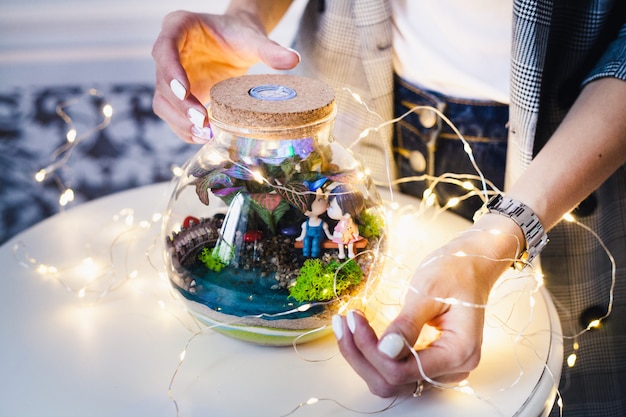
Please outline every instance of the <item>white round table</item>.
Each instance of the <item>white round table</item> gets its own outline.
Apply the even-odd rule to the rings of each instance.
[[[290,414],[296,416],[356,416],[355,410],[385,416],[545,416],[554,401],[562,360],[562,343],[559,319],[547,291],[542,287],[531,293],[532,283],[521,279],[503,279],[494,292],[493,303],[487,309],[482,362],[467,380],[475,395],[451,390],[430,390],[420,397],[392,400],[375,397],[339,354],[333,336],[297,347],[268,347],[244,343],[208,329],[192,339],[195,324],[172,297],[162,263],[158,221],[152,215],[162,212],[168,200],[169,184],[156,184],[85,203],[44,221],[5,243],[0,249],[0,265],[4,268],[0,285],[0,309],[2,389],[0,393],[0,415],[15,416],[133,416],[177,416],[176,407],[167,392],[183,351],[186,355],[173,381],[172,392],[181,416],[281,416]],[[467,225],[447,212],[419,227],[425,242],[432,245]],[[417,200],[397,194],[393,199],[403,206],[417,204]],[[416,262],[414,243],[397,249],[410,251],[404,259]]]

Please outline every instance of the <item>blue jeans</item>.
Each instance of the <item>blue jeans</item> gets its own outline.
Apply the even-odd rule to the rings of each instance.
[[[476,163],[486,179],[502,190],[504,182],[508,128],[508,105],[490,101],[472,100],[449,97],[433,92],[421,89],[396,76],[395,85],[394,112],[396,117],[402,115],[417,105],[434,107],[440,110],[455,126],[470,145]],[[425,175],[440,176],[445,173],[466,174],[478,174],[464,149],[464,144],[447,124],[431,110],[422,110],[410,114],[395,125],[393,144],[394,154],[400,177],[408,177]],[[444,204],[451,198],[465,195],[468,191],[456,185],[439,183],[434,190],[440,204]],[[451,210],[470,220],[475,212],[483,203],[480,197],[475,196],[462,201]],[[405,193],[421,197],[432,181],[427,179],[422,181],[412,181],[400,184],[400,190]],[[481,181],[472,181],[475,187],[482,189]]]

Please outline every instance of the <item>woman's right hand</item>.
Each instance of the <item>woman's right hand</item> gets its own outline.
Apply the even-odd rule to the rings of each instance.
[[[266,27],[256,15],[236,9],[227,11],[224,15],[203,14],[180,11],[173,12],[165,16],[160,33],[153,46],[152,55],[156,65],[156,81],[153,108],[154,112],[167,123],[180,138],[188,142],[203,143],[210,138],[210,131],[207,127],[207,114],[205,106],[208,102],[210,89],[214,84],[227,78],[245,74],[252,65],[261,61],[272,68],[280,70],[290,69],[298,65],[300,57],[297,52],[279,45],[267,37]]]
[[[479,364],[484,326],[484,307],[488,302],[489,293],[495,282],[513,261],[525,243],[522,231],[518,225],[508,217],[497,214],[487,213],[467,231],[458,235],[428,256],[415,271],[401,309],[398,315],[379,336],[368,322],[365,315],[354,311],[333,318],[333,327],[342,355],[352,367],[364,380],[373,394],[383,397],[390,397],[409,393],[420,394],[426,382],[445,385],[460,382]],[[413,348],[426,323],[439,332],[438,338],[416,352]]]

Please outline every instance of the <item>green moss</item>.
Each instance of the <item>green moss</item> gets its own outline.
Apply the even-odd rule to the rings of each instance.
[[[224,267],[228,265],[230,259],[224,259],[220,256],[219,251],[217,247],[210,249],[205,247],[199,255],[198,254],[198,259],[202,262],[211,270],[216,272],[220,272]]]
[[[299,302],[316,301],[325,301],[333,299],[336,296],[335,287],[337,295],[341,295],[344,291],[360,282],[362,278],[363,274],[359,266],[354,260],[350,260],[344,264],[337,261],[332,261],[328,264],[324,264],[321,259],[313,258],[305,261],[301,269],[295,284],[290,289],[290,296]]]
[[[366,210],[361,213],[360,217],[359,234],[366,238],[376,238],[380,237],[384,229],[385,225],[384,219],[382,215],[377,211],[373,210]]]

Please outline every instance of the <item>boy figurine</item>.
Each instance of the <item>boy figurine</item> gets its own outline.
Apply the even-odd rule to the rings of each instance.
[[[296,241],[303,241],[303,255],[306,257],[319,257],[322,243],[326,235],[327,239],[332,239],[333,236],[330,234],[328,225],[320,216],[326,212],[329,206],[328,200],[320,188],[317,188],[314,199],[310,206],[310,210],[308,210],[304,213],[308,218],[302,225],[302,231],[299,237],[296,238]]]

